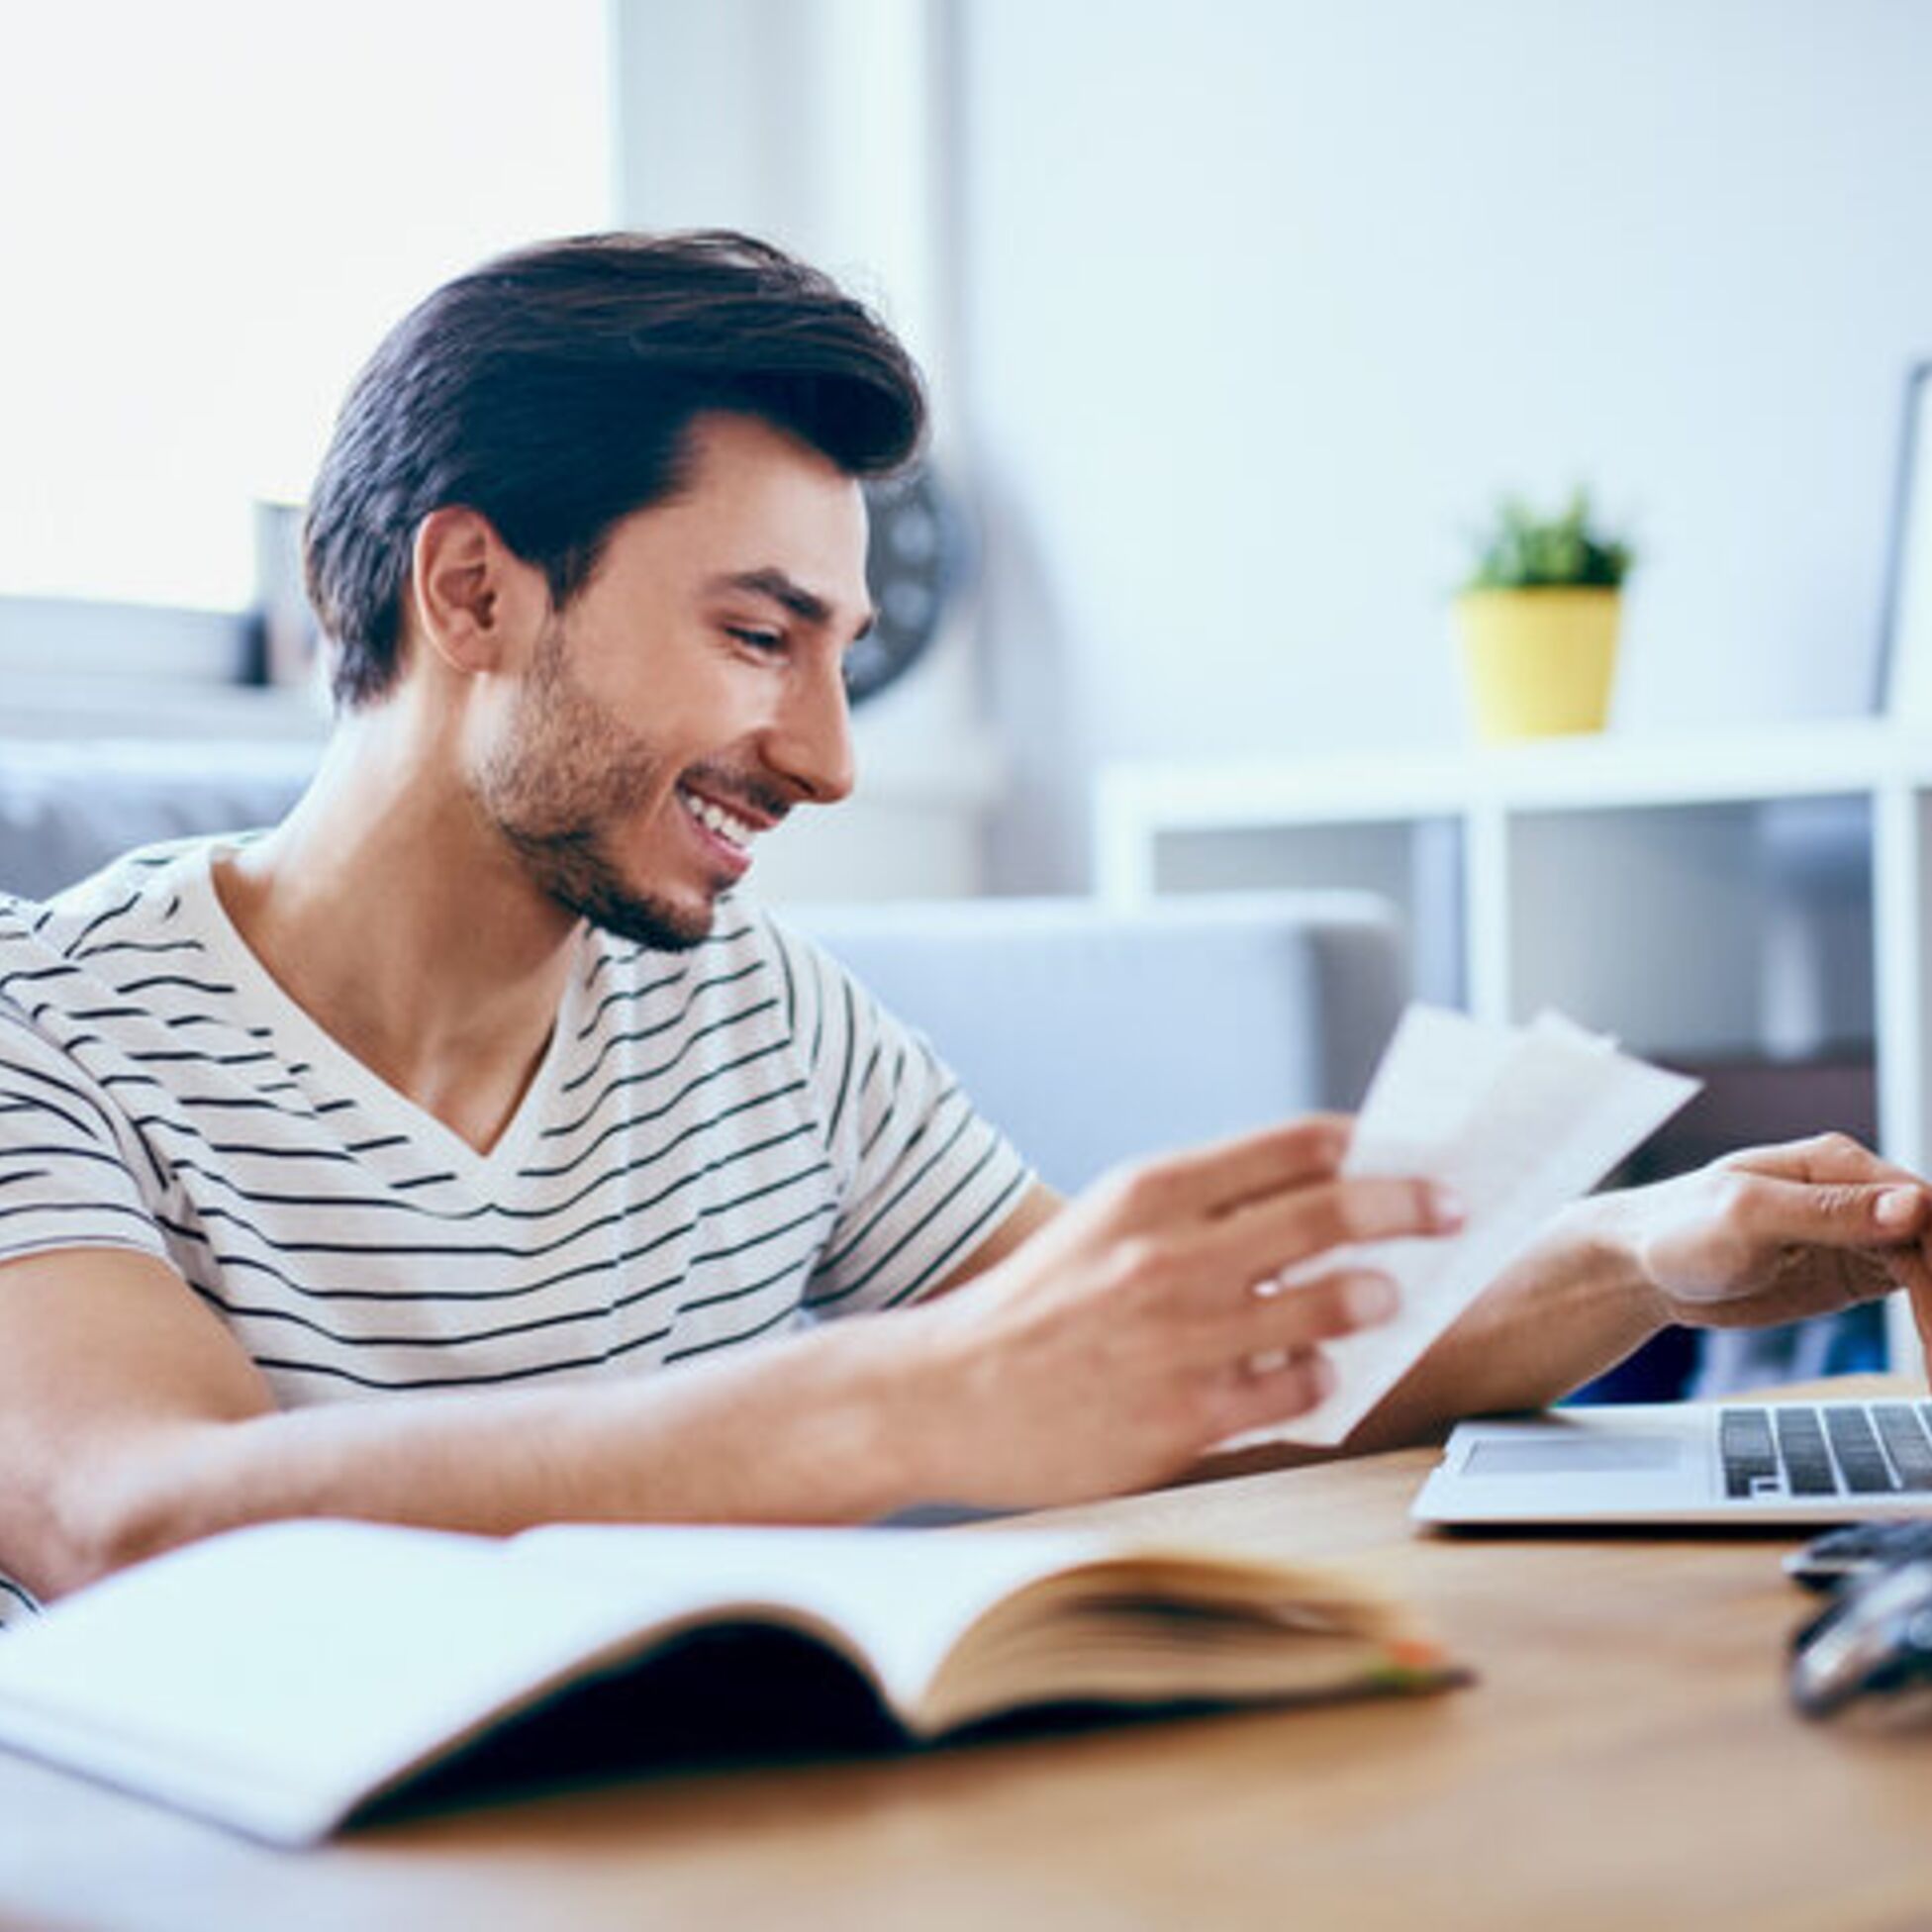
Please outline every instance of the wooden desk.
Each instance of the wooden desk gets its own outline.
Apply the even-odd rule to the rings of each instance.
[[[1082,1932],[1094,1927],[1656,1927],[1847,1928],[1932,1924],[1932,1733],[1816,1728],[1787,1712],[1781,1650],[1805,1601],[1777,1566],[1790,1539],[1708,1541],[1606,1538],[1469,1540],[1414,1536],[1404,1512],[1432,1455],[1408,1452],[1352,1464],[1259,1475],[1074,1513],[1161,1531],[1234,1532],[1285,1553],[1358,1558],[1418,1601],[1483,1681],[1442,1698],[1222,1717],[982,1746],[898,1760],[644,1780],[362,1831],[315,1854],[277,1854],[22,1762],[0,1757],[0,1925],[259,1928],[731,1927]]]

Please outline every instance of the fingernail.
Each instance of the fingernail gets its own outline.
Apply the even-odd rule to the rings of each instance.
[[[1913,1221],[1919,1210],[1919,1196],[1916,1190],[1900,1187],[1890,1189],[1880,1195],[1875,1206],[1875,1215],[1880,1225],[1889,1228],[1903,1228]]]
[[[1308,1361],[1306,1371],[1308,1383],[1317,1401],[1323,1399],[1335,1389],[1337,1378],[1335,1368],[1329,1359],[1323,1355],[1317,1353]]]
[[[1371,1323],[1385,1319],[1395,1312],[1400,1300],[1394,1284],[1386,1278],[1374,1275],[1364,1275],[1350,1279],[1345,1294],[1346,1309],[1351,1318],[1360,1323]]]
[[[1459,1227],[1466,1218],[1466,1208],[1460,1196],[1453,1190],[1440,1184],[1432,1184],[1429,1193],[1429,1209],[1434,1225],[1443,1228]]]

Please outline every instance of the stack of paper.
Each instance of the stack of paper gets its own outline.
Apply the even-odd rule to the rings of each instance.
[[[1606,1040],[1548,1014],[1526,1028],[1494,1027],[1447,1010],[1412,1005],[1405,1013],[1379,1066],[1360,1112],[1345,1174],[1425,1176],[1455,1191],[1467,1214],[1457,1237],[1380,1242],[1321,1257],[1302,1274],[1327,1273],[1339,1266],[1375,1268],[1393,1277],[1401,1294],[1401,1308],[1393,1321],[1325,1345],[1340,1379],[1320,1405],[1285,1424],[1240,1438],[1336,1445],[1563,1205],[1582,1195],[1690,1098],[1699,1083],[1625,1056]]]

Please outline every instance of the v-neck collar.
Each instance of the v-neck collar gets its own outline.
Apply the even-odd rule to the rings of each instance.
[[[237,849],[232,843],[210,841],[194,857],[182,885],[183,907],[233,975],[251,1009],[270,1029],[290,1062],[304,1060],[325,1073],[328,1083],[353,1100],[369,1120],[406,1135],[410,1142],[469,1186],[483,1192],[515,1169],[537,1129],[548,1095],[555,1089],[561,1064],[574,1040],[586,977],[581,952],[568,974],[545,1050],[513,1114],[487,1153],[479,1150],[432,1112],[380,1077],[331,1034],[281,986],[232,922],[213,880],[216,855]]]

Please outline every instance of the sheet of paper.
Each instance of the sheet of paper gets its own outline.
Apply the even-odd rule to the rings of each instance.
[[[1394,1277],[1402,1299],[1395,1320],[1328,1345],[1339,1385],[1320,1405],[1290,1422],[1243,1436],[1239,1442],[1277,1440],[1325,1446],[1337,1444],[1528,1242],[1555,1210],[1593,1186],[1696,1092],[1697,1082],[1623,1055],[1609,1042],[1552,1014],[1523,1029],[1487,1026],[1459,1013],[1415,1005],[1404,1014],[1364,1100],[1345,1172],[1428,1176],[1455,1190],[1466,1208],[1466,1224],[1455,1238],[1372,1243],[1324,1257],[1304,1274],[1344,1265],[1374,1267]]]

